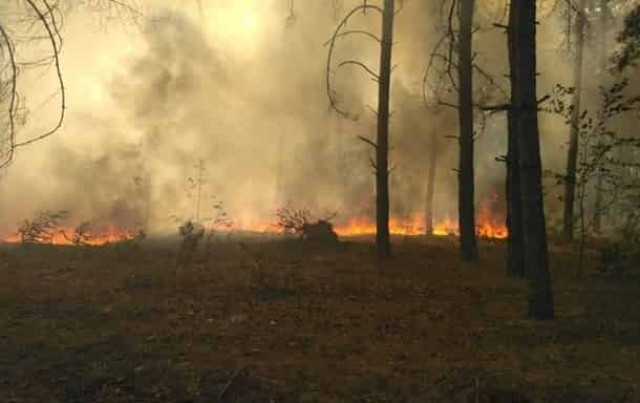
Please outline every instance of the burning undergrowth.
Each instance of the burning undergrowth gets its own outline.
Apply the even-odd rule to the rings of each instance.
[[[84,221],[74,224],[69,218],[68,212],[63,210],[59,211],[41,210],[31,219],[25,219],[19,223],[16,233],[0,239],[1,242],[9,243],[62,245],[71,246],[99,246],[110,244],[143,239],[147,235],[143,230],[118,226],[111,223],[102,224],[98,222]]]
[[[311,244],[329,246],[338,244],[338,235],[334,229],[331,221],[337,214],[332,213],[323,218],[318,219],[314,219],[310,211],[305,209],[281,208],[276,211],[277,220],[277,224],[283,233],[296,235],[302,240]]]

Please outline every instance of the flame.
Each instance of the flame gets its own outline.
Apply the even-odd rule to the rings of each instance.
[[[54,233],[49,244],[53,245],[70,246],[82,245],[101,246],[108,244],[121,242],[133,239],[136,235],[131,231],[122,229],[112,224],[108,224],[103,228],[99,230],[92,230],[85,233],[86,237],[83,237],[80,242],[74,243],[73,240],[75,232],[75,228],[63,228]],[[22,240],[18,234],[14,234],[0,239],[0,243],[21,243]]]
[[[508,231],[504,223],[499,219],[487,214],[483,210],[477,219],[476,228],[476,232],[479,237],[488,238],[505,239],[508,235]],[[425,234],[424,216],[416,216],[410,219],[403,220],[395,218],[391,218],[389,222],[389,230],[392,235],[413,236]],[[345,236],[372,235],[376,233],[376,226],[375,222],[365,219],[353,219],[344,225],[338,225],[334,228],[338,235]],[[444,219],[435,221],[432,234],[438,236],[458,236],[459,232],[458,223],[449,217],[445,217]]]
[[[508,234],[504,218],[501,214],[495,212],[495,206],[499,206],[499,195],[495,193],[479,204],[477,211],[476,222],[476,233],[479,237],[501,239],[507,238]],[[425,234],[425,220],[423,215],[415,215],[407,219],[390,218],[389,227],[391,235],[401,235],[408,236],[421,235]],[[372,220],[359,218],[350,220],[345,225],[336,225],[335,230],[339,235],[344,236],[371,235],[376,233],[376,225]],[[448,216],[441,219],[436,219],[433,225],[433,229],[432,234],[438,236],[459,236],[459,229],[457,221]]]
[[[56,245],[74,245],[78,244],[98,246],[130,240],[136,236],[134,232],[129,230],[124,230],[114,225],[107,225],[98,230],[92,230],[87,233],[88,237],[80,243],[73,243],[75,228],[66,228],[55,233],[50,243]],[[479,237],[486,238],[504,239],[509,235],[502,216],[494,212],[492,207],[497,204],[497,195],[480,203],[477,210],[476,233]],[[227,225],[208,229],[225,232],[232,231],[242,231],[259,233],[276,234],[282,232],[274,220],[262,220],[254,217],[231,222]],[[373,219],[356,217],[336,224],[333,228],[339,236],[347,237],[365,235],[372,235],[376,233],[376,223]],[[390,234],[404,236],[416,236],[425,234],[425,220],[423,215],[418,214],[405,219],[392,217],[389,222]],[[459,236],[459,229],[457,221],[446,215],[444,218],[435,220],[432,234],[436,236]],[[0,242],[9,243],[21,243],[20,235],[12,235],[4,238],[0,238]]]

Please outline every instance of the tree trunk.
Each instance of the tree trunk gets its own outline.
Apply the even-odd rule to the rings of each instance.
[[[585,22],[583,16],[584,8],[584,0],[580,0],[577,7],[579,12],[577,16],[575,28],[576,42],[576,55],[574,61],[574,70],[573,74],[574,82],[574,90],[572,102],[573,109],[570,122],[570,138],[567,161],[565,184],[563,234],[566,240],[573,241],[574,231],[574,213],[577,163],[578,151],[579,122],[581,105],[582,69],[583,65],[584,35]]]
[[[606,88],[608,84],[607,75],[607,46],[608,22],[608,10],[609,8],[607,0],[599,0],[599,6],[601,11],[600,18],[599,53],[600,85]],[[601,166],[597,172],[594,209],[594,231],[597,235],[601,233],[602,201],[603,172]]]
[[[426,201],[425,222],[425,235],[432,235],[434,231],[433,208],[433,204],[435,184],[437,166],[438,152],[437,135],[435,131],[431,131],[431,136],[427,183]]]
[[[393,26],[395,13],[394,0],[385,0],[382,27],[382,38],[380,62],[377,133],[376,168],[376,208],[377,220],[376,243],[379,257],[384,258],[390,255],[389,215],[388,152],[390,82],[393,32]]]
[[[459,183],[458,206],[460,237],[460,252],[463,260],[474,261],[477,257],[477,246],[475,228],[474,188],[474,159],[472,79],[472,31],[474,0],[460,0],[459,53],[459,78],[459,122],[460,136],[459,169],[458,173]]]
[[[524,241],[524,251],[525,273],[530,283],[529,317],[537,319],[552,319],[554,315],[554,298],[548,260],[546,226],[543,203],[542,174],[537,112],[536,63],[536,0],[511,0],[508,35],[510,58],[511,104],[514,114],[514,129],[518,139],[519,162],[522,208],[522,218]]]
[[[512,108],[507,111],[508,129],[508,148],[506,162],[507,169],[506,180],[507,216],[508,241],[507,264],[507,275],[510,277],[517,277],[521,278],[525,276],[524,265],[524,244],[522,222],[522,202],[521,197],[520,174],[518,163],[519,156],[518,143],[518,138],[515,126],[517,117],[515,115],[516,111]]]

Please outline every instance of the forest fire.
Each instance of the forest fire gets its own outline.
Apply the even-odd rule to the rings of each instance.
[[[60,228],[45,235],[45,238],[30,242],[26,240],[19,234],[14,234],[0,239],[0,243],[38,243],[62,246],[101,246],[125,241],[134,239],[137,236],[131,231],[121,229],[114,225],[107,225],[99,230],[89,230],[81,226],[76,228]]]
[[[389,221],[390,233],[393,235],[410,236],[425,235],[424,217],[418,216],[411,219],[404,220],[393,218]],[[479,237],[488,238],[503,239],[507,237],[507,230],[505,225],[497,219],[491,216],[481,215],[478,219],[476,225],[476,232]],[[376,224],[372,221],[361,219],[355,219],[350,221],[345,225],[340,225],[335,227],[335,231],[342,236],[373,235],[376,231]],[[458,236],[459,232],[458,225],[456,221],[448,217],[435,222],[432,234],[436,236]]]
[[[41,239],[28,241],[20,233],[0,238],[0,243],[35,243],[65,246],[101,246],[135,239],[138,235],[132,231],[123,229],[111,224],[107,224],[98,230],[79,227],[75,228],[68,228],[64,227],[51,231]],[[334,229],[338,235],[345,237],[372,235],[376,234],[376,224],[374,220],[363,218],[349,219],[346,223],[334,225]],[[410,219],[391,218],[389,224],[391,234],[401,236],[418,236],[425,235],[424,216],[417,215]],[[476,232],[479,237],[488,238],[503,239],[507,237],[507,229],[501,220],[488,214],[481,213],[477,221]],[[253,221],[236,222],[224,227],[214,229],[221,232],[242,231],[271,234],[277,234],[283,232],[275,222],[251,220]],[[459,236],[458,223],[449,217],[435,221],[432,234],[436,236]]]
[[[503,213],[503,204],[498,193],[494,193],[479,203],[476,214],[476,233],[479,237],[501,239],[507,238],[508,234]],[[401,219],[392,217],[389,222],[390,232],[393,235],[412,236],[425,234],[425,217],[418,214],[409,218]],[[371,235],[376,233],[376,226],[375,221],[367,219],[352,219],[341,225],[336,225],[335,230],[339,235],[344,236]],[[436,236],[459,236],[458,222],[447,215],[443,218],[434,219],[432,234]]]

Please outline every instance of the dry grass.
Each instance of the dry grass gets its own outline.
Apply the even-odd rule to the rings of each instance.
[[[517,401],[516,395],[540,402],[640,402],[640,284],[637,277],[614,279],[588,273],[580,280],[573,277],[575,256],[565,248],[554,250],[554,276],[558,319],[549,323],[524,320],[527,290],[524,284],[504,277],[504,244],[486,241],[481,247],[482,261],[476,265],[462,264],[457,258],[453,239],[396,239],[395,258],[379,265],[367,240],[352,241],[340,250],[325,252],[306,250],[293,241],[244,240],[250,252],[231,241],[216,244],[211,255],[203,254],[188,267],[175,271],[175,245],[159,243],[136,249],[123,247],[83,248],[2,245],[0,254],[0,402],[270,402],[337,402]]]

